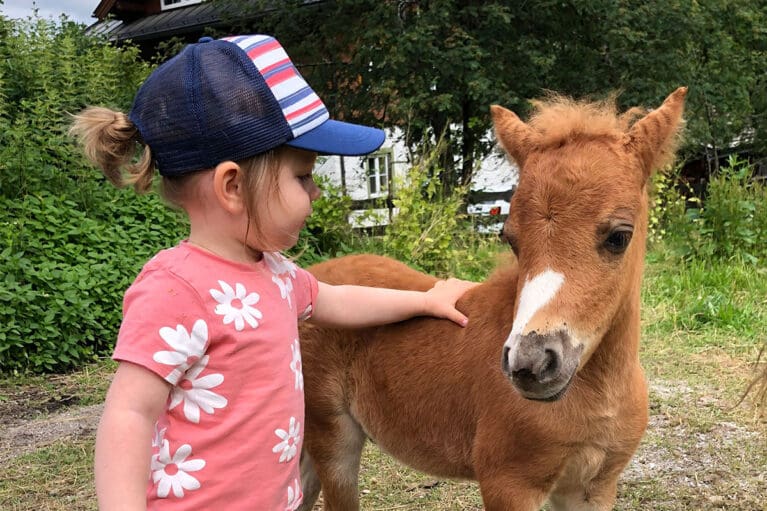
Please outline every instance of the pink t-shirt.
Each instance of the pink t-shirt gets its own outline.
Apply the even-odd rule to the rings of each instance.
[[[113,358],[141,365],[173,384],[166,409],[156,426],[147,499],[149,510],[295,510],[302,499],[299,465],[304,418],[303,380],[297,323],[311,314],[318,287],[316,279],[279,254],[265,254],[261,262],[251,265],[227,261],[183,241],[179,246],[160,252],[148,262],[126,293],[124,301],[124,316]]]

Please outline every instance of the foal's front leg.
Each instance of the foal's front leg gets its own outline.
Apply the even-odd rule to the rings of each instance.
[[[616,497],[618,480],[629,459],[620,456],[620,459],[615,458],[608,460],[596,476],[584,486],[561,488],[555,489],[549,499],[552,511],[608,511],[614,508]]]
[[[520,468],[506,468],[501,471],[489,476],[478,475],[479,483],[485,511],[538,511],[543,505],[547,497],[547,491],[520,477]]]

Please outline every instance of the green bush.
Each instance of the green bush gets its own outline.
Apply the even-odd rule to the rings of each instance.
[[[71,22],[38,19],[10,20],[0,17],[0,212],[0,367],[0,371],[51,371],[71,368],[92,357],[109,353],[119,325],[122,295],[146,259],[178,238],[183,226],[177,216],[154,198],[118,191],[105,183],[99,172],[86,164],[79,149],[67,135],[71,115],[89,104],[107,105],[126,112],[138,86],[150,68],[139,60],[137,50],[128,46],[117,48],[84,34],[83,27]]]
[[[316,176],[315,180],[322,191],[321,197],[312,203],[313,214],[307,219],[306,226],[302,231],[297,245],[291,252],[302,266],[307,266],[323,260],[352,252],[356,239],[348,220],[351,209],[352,199],[348,196],[343,194],[341,188],[332,184],[329,179],[323,176]]]
[[[0,372],[17,371],[46,372],[67,369],[111,353],[121,318],[122,296],[144,263],[162,246],[169,246],[181,238],[186,230],[181,216],[165,206],[154,196],[141,196],[125,191],[110,199],[103,193],[99,194],[105,201],[99,215],[88,214],[69,198],[44,192],[26,195],[22,200],[0,198],[0,206],[4,213],[0,225],[4,248],[0,254],[0,273],[3,277],[0,298]]]
[[[650,242],[663,244],[665,248],[688,261],[741,260],[750,265],[763,264],[767,259],[767,246],[764,242],[767,237],[767,186],[753,179],[753,168],[745,161],[734,156],[729,159],[728,164],[709,180],[704,199],[695,198],[689,191],[680,191],[680,186],[671,186],[675,179],[674,175],[668,176],[661,175],[655,178],[655,203],[650,215]]]

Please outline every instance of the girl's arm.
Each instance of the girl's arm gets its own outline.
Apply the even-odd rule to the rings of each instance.
[[[365,327],[401,321],[415,316],[426,315],[449,319],[462,326],[466,325],[467,317],[455,308],[455,302],[469,289],[478,284],[453,278],[443,281],[438,281],[434,287],[426,292],[408,291],[349,285],[335,286],[320,282],[318,294],[315,300],[312,321],[328,326],[347,327]]]
[[[143,367],[127,362],[120,362],[106,397],[105,406],[97,432],[95,459],[95,480],[100,511],[146,510],[146,492],[150,469],[151,447],[155,424],[166,403],[170,389],[170,384]]]

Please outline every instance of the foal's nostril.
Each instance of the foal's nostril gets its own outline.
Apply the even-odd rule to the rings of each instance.
[[[528,385],[536,382],[537,378],[531,370],[526,368],[516,370],[511,373],[513,379],[517,382],[522,385]]]
[[[542,365],[543,369],[540,371],[539,380],[544,381],[557,376],[560,368],[560,359],[558,353],[555,351],[547,348],[544,353],[544,362]]]
[[[502,360],[502,371],[503,371],[508,374],[510,371],[510,369],[508,357],[510,351],[510,347],[505,346],[503,347]]]

